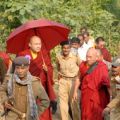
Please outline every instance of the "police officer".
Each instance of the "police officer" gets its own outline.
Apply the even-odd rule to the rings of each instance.
[[[8,98],[4,100],[4,106],[6,109],[10,109],[10,110],[6,116],[6,120],[39,120],[38,115],[43,113],[49,106],[49,99],[43,87],[40,83],[40,82],[39,78],[36,77],[31,75],[29,71],[29,65],[30,63],[28,59],[24,57],[21,56],[14,59],[13,63],[15,67],[14,74],[12,75],[13,74],[6,76],[6,77],[3,83],[0,88],[0,92],[4,94],[4,98]],[[37,102],[39,99],[41,102],[39,105]],[[11,101],[9,98],[12,98]],[[7,95],[9,96],[6,96]]]
[[[79,116],[80,114],[79,109],[79,105],[77,101],[73,102],[72,99],[74,87],[75,80],[80,78],[78,78],[79,76],[78,77],[79,70],[79,66],[78,66],[80,62],[79,58],[71,53],[70,51],[71,47],[70,46],[69,41],[65,41],[61,43],[61,48],[62,50],[61,55],[60,53],[57,57],[58,76],[59,82],[59,96],[60,106],[61,120],[69,120],[69,115],[68,110],[69,112],[69,107],[70,105],[71,112],[71,116],[73,120],[79,120]]]
[[[113,60],[112,65],[112,72],[111,83],[112,95],[113,99],[107,106],[104,110],[103,113],[103,115],[105,115],[109,113],[110,113],[110,120],[120,120],[120,56],[118,57],[117,57]]]

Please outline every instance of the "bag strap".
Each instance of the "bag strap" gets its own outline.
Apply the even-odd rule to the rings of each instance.
[[[93,72],[96,67],[97,67],[98,63],[99,62],[95,62],[92,66],[91,64],[91,67],[88,69],[83,77],[83,78],[87,75]]]

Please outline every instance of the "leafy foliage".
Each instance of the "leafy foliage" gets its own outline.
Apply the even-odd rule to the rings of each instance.
[[[6,39],[12,30],[22,24],[29,20],[43,18],[45,18],[59,22],[60,22],[67,25],[71,28],[71,32],[70,37],[72,36],[76,36],[80,31],[80,27],[85,26],[89,28],[91,35],[95,38],[99,36],[103,36],[107,42],[107,46],[111,52],[113,56],[117,55],[118,53],[118,48],[120,45],[120,39],[119,41],[120,35],[120,0],[58,0],[42,0],[44,1],[36,0],[1,0],[0,3],[0,32],[1,37],[0,40],[0,45],[1,43],[3,48],[4,48]],[[56,49],[52,51],[53,58],[54,58]]]

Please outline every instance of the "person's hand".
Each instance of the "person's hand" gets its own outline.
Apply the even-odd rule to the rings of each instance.
[[[52,114],[55,114],[57,110],[57,101],[50,101],[50,106],[52,109]]]
[[[7,100],[4,104],[4,108],[7,109],[11,109],[12,106]]]
[[[103,111],[102,116],[103,114],[103,117],[106,115],[110,114],[111,109],[108,107],[106,107]]]
[[[75,91],[74,91],[72,99],[72,101],[76,101],[78,98],[78,93]]]
[[[46,73],[48,70],[48,69],[45,63],[43,65],[43,69]]]
[[[62,77],[59,73],[58,75],[58,79],[59,81]]]

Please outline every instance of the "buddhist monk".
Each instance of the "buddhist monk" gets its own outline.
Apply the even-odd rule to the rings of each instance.
[[[111,62],[111,54],[110,53],[105,46],[105,41],[103,37],[98,37],[98,39],[97,37],[95,41],[96,45],[96,48],[100,49],[103,55],[103,59],[109,62]]]
[[[76,80],[74,92],[73,96],[73,100],[76,100],[77,96],[77,89],[79,88],[80,82],[81,84],[81,116],[81,120],[103,120],[102,112],[104,108],[105,108],[109,101],[109,97],[110,91],[109,86],[110,88],[110,83],[107,66],[101,61],[97,61],[97,50],[96,52],[95,48],[90,48],[87,53],[86,57],[86,61],[81,63],[80,66],[80,79]]]
[[[18,56],[24,56],[29,59],[30,59],[30,72],[31,74],[40,78],[41,82],[47,93],[51,102],[52,111],[53,113],[55,112],[57,108],[56,107],[56,103],[55,98],[56,100],[55,94],[53,88],[53,69],[51,63],[50,58],[46,50],[42,48],[42,46],[41,39],[37,36],[32,36],[30,39],[29,45],[29,49],[26,50],[21,52]],[[50,107],[40,116],[40,120],[52,120],[52,117]]]

